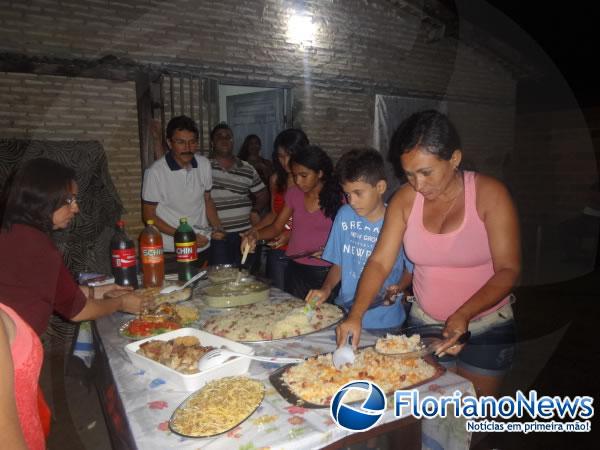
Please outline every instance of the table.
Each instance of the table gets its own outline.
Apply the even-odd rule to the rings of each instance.
[[[278,365],[253,361],[249,372],[250,376],[265,382],[266,394],[263,403],[251,417],[235,429],[223,435],[212,438],[194,439],[183,438],[168,431],[168,421],[173,411],[190,393],[175,390],[166,382],[140,370],[131,364],[123,348],[130,342],[118,335],[118,327],[131,316],[118,313],[97,320],[93,328],[95,354],[93,367],[97,374],[97,386],[114,449],[185,449],[230,450],[287,449],[339,448],[336,443],[344,439],[347,446],[355,435],[335,425],[329,415],[329,409],[313,410],[291,405],[278,394],[268,381],[268,376]],[[252,345],[258,354],[301,357],[335,350],[335,334],[332,328],[308,336]],[[463,419],[447,418],[421,421],[422,449],[469,449],[470,434],[466,432]],[[474,395],[473,385],[467,380],[447,371],[440,378],[417,388],[423,393],[436,396],[449,395],[458,390],[468,395]],[[415,422],[412,417],[400,419],[393,416],[393,403],[391,400],[379,426],[367,432],[373,435]],[[201,309],[201,321],[223,311],[206,307],[195,297],[192,301]],[[272,289],[271,299],[276,301],[290,296],[276,289]],[[375,337],[365,332],[361,338],[361,345],[374,344]],[[363,432],[361,440],[368,438]]]

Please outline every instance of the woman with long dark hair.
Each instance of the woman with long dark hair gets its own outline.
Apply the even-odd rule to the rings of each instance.
[[[272,224],[283,208],[285,201],[284,197],[287,190],[295,185],[289,162],[292,155],[298,152],[310,144],[308,138],[302,130],[290,128],[280,132],[274,141],[272,157],[274,172],[269,181],[269,185],[271,196],[271,209],[252,229],[259,230]],[[285,255],[293,223],[291,219],[285,225],[283,231],[268,242],[268,246],[266,266],[266,275],[272,280],[273,285],[283,290],[285,286],[285,272],[289,261]]]
[[[281,233],[289,219],[294,219],[286,254],[290,255],[310,251],[320,253],[326,242],[335,216],[342,203],[342,191],[333,173],[333,164],[329,156],[318,146],[311,145],[291,156],[290,165],[295,185],[286,191],[284,206],[272,224],[260,230],[251,230],[243,236],[242,248],[248,243],[253,249],[259,239],[271,239]],[[285,275],[285,290],[298,298],[304,298],[309,290],[319,288],[327,275],[330,263],[315,257],[307,256],[289,262]]]

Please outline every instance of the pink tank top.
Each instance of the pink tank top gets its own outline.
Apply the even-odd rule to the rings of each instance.
[[[428,232],[423,223],[423,211],[424,197],[417,192],[408,221],[404,239],[405,250],[408,257],[414,264],[413,288],[420,305],[425,312],[436,320],[444,321],[462,305],[495,274],[485,226],[479,217],[476,208],[475,172],[464,171],[464,179],[465,208],[463,221],[458,229],[448,233],[440,234]],[[484,316],[508,303],[508,296],[499,303],[476,317]]]
[[[12,320],[15,324],[15,336],[11,346],[14,371],[14,386],[17,410],[22,431],[29,450],[42,450],[46,448],[44,433],[38,407],[38,381],[43,358],[43,349],[39,338],[30,326],[24,322],[18,314],[8,306],[0,303],[0,307]]]

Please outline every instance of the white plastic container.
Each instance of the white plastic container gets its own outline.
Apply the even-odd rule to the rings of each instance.
[[[228,376],[242,375],[248,371],[251,360],[244,357],[235,357],[219,366],[194,374],[184,374],[150,359],[136,352],[143,343],[154,340],[168,341],[175,338],[185,336],[194,336],[198,338],[202,346],[225,347],[237,352],[253,355],[255,351],[252,347],[238,343],[222,337],[213,335],[194,328],[183,328],[147,338],[126,345],[125,350],[133,365],[148,372],[154,376],[159,377],[171,384],[173,388],[181,390],[192,391],[198,390],[210,381]]]

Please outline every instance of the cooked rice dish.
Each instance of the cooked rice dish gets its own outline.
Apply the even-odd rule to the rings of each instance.
[[[301,300],[290,300],[279,303],[262,303],[240,307],[210,319],[204,324],[203,329],[208,332],[240,342],[278,339],[297,336],[324,329],[338,322],[343,316],[343,312],[336,306],[329,304],[322,304],[315,309],[315,313],[310,322],[306,319],[306,315],[303,311],[306,304]],[[305,317],[300,317],[300,313]]]
[[[332,397],[342,385],[354,380],[370,380],[378,384],[386,394],[418,384],[434,376],[436,369],[421,358],[402,359],[384,355],[378,353],[370,347],[356,352],[356,358],[354,364],[345,366],[339,371],[333,366],[331,353],[310,358],[304,362],[290,367],[282,376],[283,380],[297,397],[305,401],[320,405],[329,405]],[[350,391],[344,398],[345,402],[355,401],[364,398],[359,391]]]
[[[421,341],[420,335],[416,334],[409,337],[405,335],[396,335],[388,334],[385,338],[378,339],[375,345],[376,350],[381,353],[395,354],[413,352],[421,350],[423,347]]]

